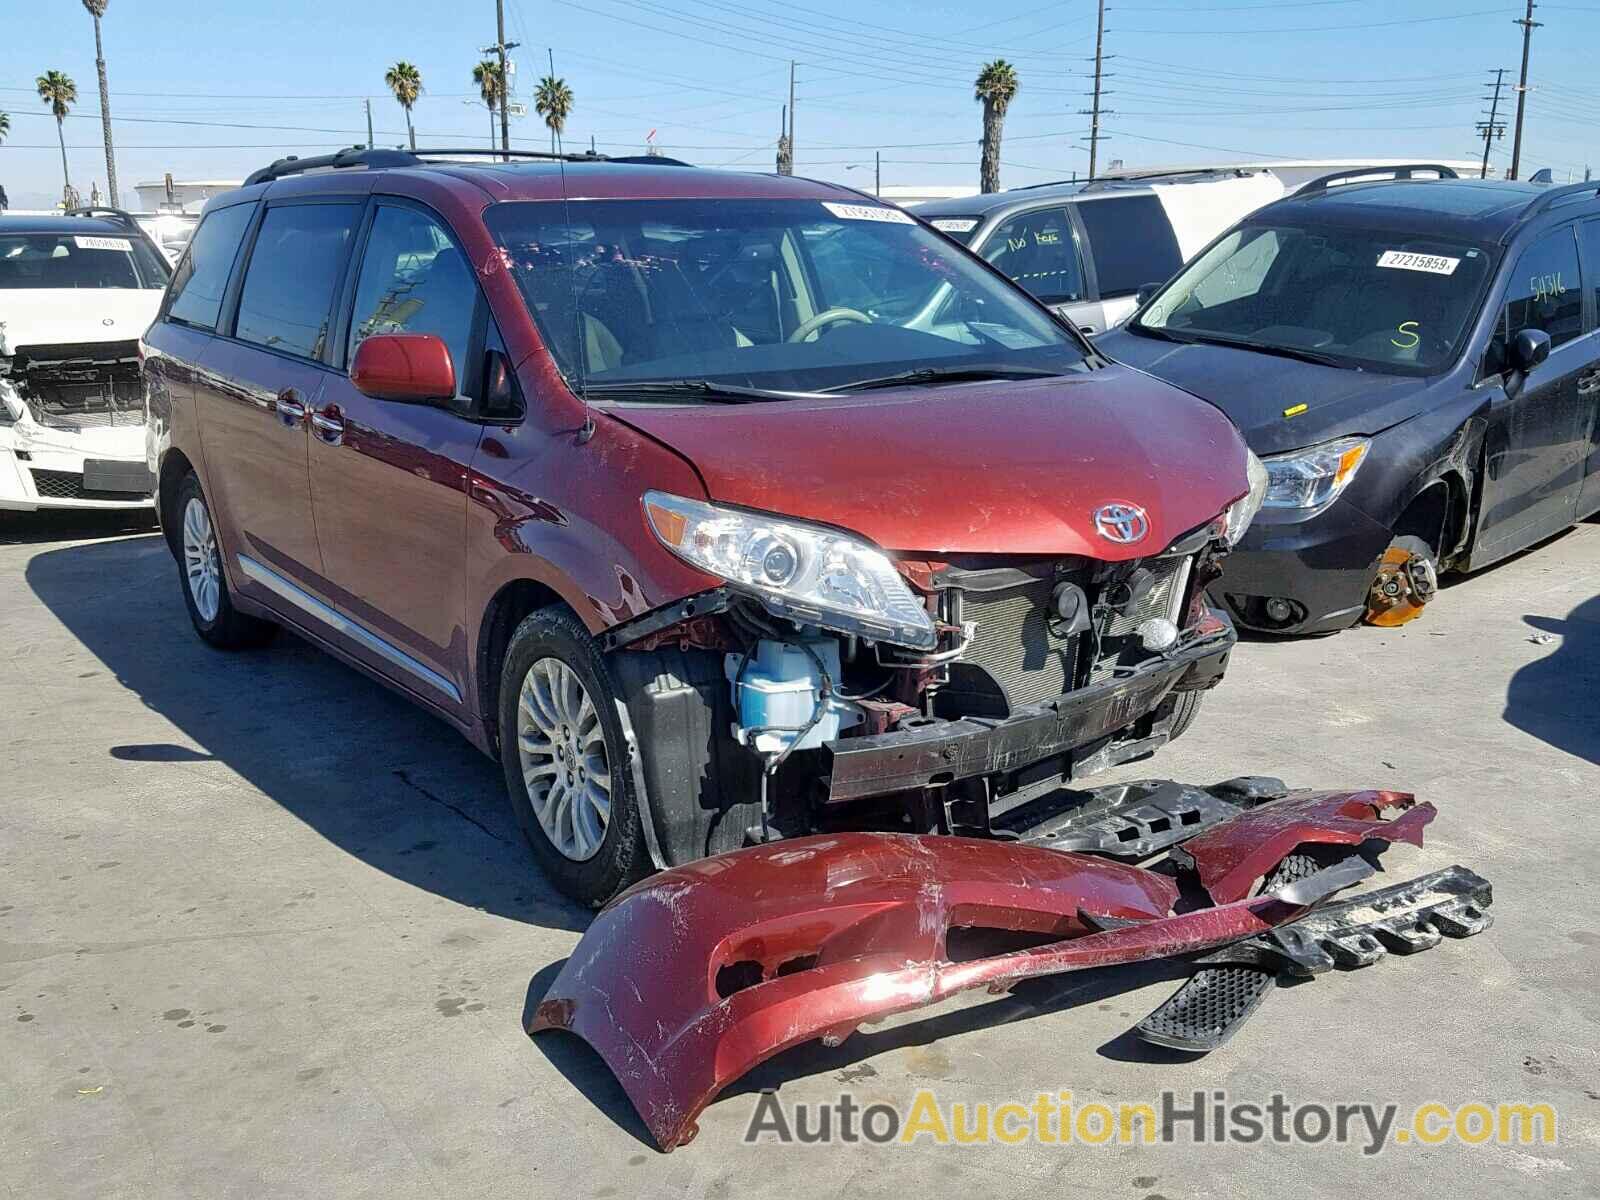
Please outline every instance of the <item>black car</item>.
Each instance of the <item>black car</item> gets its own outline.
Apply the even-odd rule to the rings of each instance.
[[[1600,510],[1600,337],[1595,336],[1600,290],[1600,184],[1553,187],[1492,181],[1360,182],[1315,188],[1260,209],[1222,236],[1142,306],[1126,326],[1097,340],[1104,353],[1209,399],[1232,417],[1270,474],[1266,502],[1214,588],[1242,624],[1261,631],[1296,634],[1332,632],[1362,620],[1390,626],[1412,619],[1434,593],[1439,569],[1473,570],[1504,558]]]

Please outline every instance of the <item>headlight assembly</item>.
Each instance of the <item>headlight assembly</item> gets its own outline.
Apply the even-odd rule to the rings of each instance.
[[[1348,485],[1367,456],[1371,440],[1360,437],[1348,437],[1331,441],[1300,451],[1269,457],[1264,463],[1269,480],[1264,501],[1265,506],[1276,508],[1313,510],[1322,508],[1337,498]]]
[[[813,624],[919,649],[933,649],[938,638],[930,616],[882,551],[835,531],[652,491],[642,498],[646,515],[654,534],[674,553],[696,567],[727,580],[734,587],[758,598],[773,614],[804,624]]]
[[[1248,490],[1245,496],[1234,502],[1223,514],[1223,535],[1229,546],[1237,544],[1262,506],[1264,497],[1269,489],[1269,474],[1262,461],[1252,452],[1247,449],[1247,472]]]

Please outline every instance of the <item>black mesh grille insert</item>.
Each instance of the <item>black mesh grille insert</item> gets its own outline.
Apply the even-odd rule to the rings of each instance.
[[[37,469],[31,471],[36,492],[40,498],[79,500],[128,501],[146,499],[150,493],[137,491],[128,492],[88,490],[83,485],[83,477],[80,473]]]

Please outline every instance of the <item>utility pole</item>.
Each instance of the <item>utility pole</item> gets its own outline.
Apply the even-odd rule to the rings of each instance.
[[[1523,39],[1521,69],[1516,112],[1514,141],[1511,166],[1507,178],[1514,180],[1519,177],[1520,161],[1523,139],[1525,105],[1528,83],[1529,52],[1532,30],[1542,24],[1533,20],[1534,0],[1526,0],[1526,16],[1513,22],[1523,27]]]
[[[874,195],[881,198],[881,151],[875,150],[875,182]]]
[[[790,174],[792,174],[795,148],[794,132],[795,112],[795,74],[796,66],[795,61],[791,59],[791,65],[789,87],[789,102],[787,110],[788,132],[788,154],[790,166]]]
[[[496,0],[497,28],[497,40],[494,45],[482,48],[481,53],[493,53],[497,55],[499,71],[499,84],[500,136],[502,156],[509,161],[509,99],[511,83],[510,76],[511,70],[508,64],[508,51],[521,45],[515,42],[508,43],[505,38],[504,9],[504,0]],[[491,129],[493,129],[493,115],[491,111]]]
[[[1498,103],[1501,93],[1505,71],[1502,67],[1496,70],[1496,78],[1487,121],[1477,123],[1476,129],[1484,138],[1484,148],[1480,178],[1486,179],[1492,140],[1504,137],[1505,125],[1497,122]]]
[[[1093,94],[1091,118],[1088,176],[1091,181],[1095,178],[1101,114],[1104,23],[1105,5],[1104,0],[1098,0],[1098,5]]]
[[[370,98],[365,101],[365,110],[367,130],[367,149],[374,149],[374,134]]]

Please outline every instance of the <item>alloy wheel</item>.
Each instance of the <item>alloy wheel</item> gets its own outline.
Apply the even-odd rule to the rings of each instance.
[[[213,528],[204,502],[197,497],[190,497],[185,508],[182,524],[182,539],[185,573],[192,600],[201,619],[209,624],[218,618],[221,600],[221,574],[219,554]]]
[[[598,712],[586,688],[571,667],[558,658],[546,657],[534,661],[523,680],[517,706],[517,738],[520,763],[529,801],[543,831],[555,849],[572,861],[587,861],[598,852],[603,841],[611,810],[611,774],[604,733]]]

